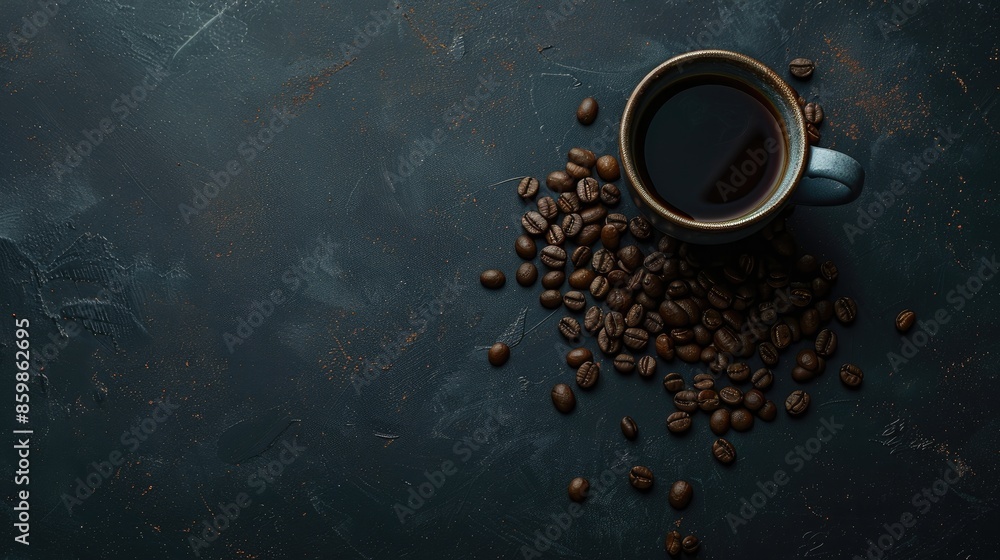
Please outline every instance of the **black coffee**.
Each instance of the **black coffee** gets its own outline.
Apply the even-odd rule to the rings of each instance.
[[[639,172],[661,201],[692,220],[725,221],[750,212],[768,197],[787,164],[781,125],[761,95],[738,80],[716,76],[696,76],[683,79],[658,93],[639,121],[636,140],[636,150]]]

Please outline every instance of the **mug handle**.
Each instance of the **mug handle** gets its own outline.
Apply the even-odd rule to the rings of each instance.
[[[862,191],[865,175],[861,164],[848,155],[830,149],[811,147],[809,163],[804,175],[791,199],[792,203],[813,206],[830,206],[846,204],[858,198]]]

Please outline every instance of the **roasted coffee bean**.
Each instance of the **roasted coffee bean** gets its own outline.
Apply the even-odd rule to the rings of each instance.
[[[622,344],[620,339],[616,339],[608,336],[602,327],[598,332],[597,336],[599,349],[606,355],[616,355],[621,349]]]
[[[672,484],[668,496],[668,500],[671,506],[677,509],[683,509],[687,507],[693,497],[693,489],[687,481],[679,480]]]
[[[791,338],[793,343],[797,342],[801,340],[802,334],[801,327],[798,319],[792,316],[786,316],[782,318],[782,322],[788,326],[791,334]]]
[[[715,360],[719,353],[713,346],[703,347],[702,349],[700,357],[699,356],[700,361],[706,364],[711,364]],[[700,343],[695,343],[698,344],[700,347]]]
[[[554,199],[548,196],[544,196],[539,198],[536,204],[538,213],[547,220],[555,220],[559,213],[559,209]]]
[[[628,245],[618,250],[617,254],[618,264],[622,269],[630,272],[639,270],[642,265],[644,256],[641,250],[636,245]]]
[[[667,259],[663,252],[655,251],[646,256],[643,263],[644,268],[651,273],[659,273]]]
[[[700,541],[693,535],[689,535],[684,537],[682,541],[682,549],[686,554],[693,555],[699,550],[700,545]]]
[[[754,413],[761,408],[766,401],[764,394],[759,389],[755,388],[746,392],[743,396],[743,406]]]
[[[527,211],[522,217],[521,222],[524,229],[528,234],[538,236],[544,234],[548,227],[548,222],[539,212],[533,211]]]
[[[582,292],[575,290],[566,293],[563,297],[563,303],[569,310],[577,312],[582,311],[586,305],[586,297]]]
[[[813,73],[815,69],[815,64],[812,60],[805,58],[794,58],[789,65],[789,71],[795,78],[805,79],[809,78]]]
[[[699,345],[707,348],[711,348],[710,345],[713,337],[712,332],[700,324],[696,324],[691,329],[694,334],[694,342]]]
[[[617,206],[622,199],[622,193],[616,186],[610,183],[601,186],[601,202],[610,206]]]
[[[624,334],[626,327],[623,315],[619,312],[615,311],[610,311],[604,315],[604,328],[608,335],[613,338],[619,338]]]
[[[540,251],[540,261],[549,268],[556,269],[561,269],[565,267],[567,257],[566,252],[563,248],[556,245],[548,245]]]
[[[651,238],[653,231],[652,224],[645,218],[641,216],[638,216],[631,219],[629,223],[629,229],[634,238],[641,240],[645,240]]]
[[[624,333],[623,338],[623,342],[625,346],[633,350],[642,350],[648,344],[649,336],[647,332],[640,328],[627,328]]]
[[[589,349],[581,347],[578,347],[570,350],[566,355],[566,361],[569,366],[575,368],[579,368],[584,362],[592,361],[593,355]]]
[[[895,322],[896,329],[901,333],[906,333],[912,328],[916,321],[916,314],[912,311],[907,309],[900,312],[897,316]]]
[[[557,224],[551,224],[545,234],[545,240],[551,245],[562,246],[566,239],[566,236],[561,227]]]
[[[491,346],[488,352],[488,360],[491,365],[499,367],[505,364],[510,359],[510,349],[508,345],[502,342],[498,342]]]
[[[687,313],[679,305],[675,300],[670,300],[662,303],[659,308],[659,312],[664,321],[666,326],[673,327],[680,327],[688,325]]]
[[[596,278],[596,273],[590,269],[580,268],[571,273],[568,279],[568,282],[571,287],[577,290],[589,290],[589,287],[592,283],[594,278]]]
[[[537,247],[535,241],[527,235],[522,234],[515,239],[515,251],[517,255],[523,259],[529,260],[534,258],[537,253]]]
[[[801,390],[795,390],[785,399],[785,408],[788,413],[793,416],[800,416],[806,411],[810,403],[810,398],[809,394]]]
[[[617,181],[620,177],[620,171],[618,162],[612,155],[604,155],[597,159],[596,166],[597,172],[601,179],[610,182]]]
[[[677,305],[684,311],[686,320],[685,325],[679,325],[682,326],[686,326],[694,323],[698,321],[703,313],[702,309],[707,306],[702,302],[700,303],[692,298],[687,298],[676,301]]]
[[[832,331],[828,329],[824,329],[818,333],[815,340],[815,350],[818,355],[825,358],[828,358],[832,356],[836,350],[838,342],[837,335]]]
[[[818,103],[810,102],[803,107],[803,114],[806,121],[811,124],[818,126],[821,124],[824,118],[824,112],[822,108]]]
[[[767,368],[760,368],[753,373],[751,380],[752,383],[755,388],[762,391],[768,389],[773,383],[773,373]]]
[[[673,341],[666,333],[657,335],[655,343],[655,349],[658,356],[665,360],[670,361],[674,359],[675,353],[675,347]]]
[[[549,173],[546,178],[546,185],[551,190],[558,193],[562,193],[571,190],[574,186],[574,182],[571,176],[566,171],[560,170]]]
[[[806,309],[801,316],[799,322],[801,329],[802,335],[810,337],[816,334],[821,325],[821,319],[818,311],[814,309]]]
[[[596,224],[592,224],[588,225],[584,225],[579,234],[577,235],[576,240],[579,245],[586,246],[592,245],[599,239],[600,233],[600,226]]]
[[[700,360],[702,348],[695,344],[689,344],[676,347],[675,352],[676,356],[686,363],[695,363]]]
[[[590,248],[586,246],[577,246],[572,252],[570,256],[570,260],[575,268],[582,270],[587,264],[589,264],[592,258],[592,252]]]
[[[587,361],[580,365],[576,373],[576,382],[582,389],[588,389],[594,386],[598,382],[600,374],[600,364],[591,361]]]
[[[643,293],[650,297],[654,302],[662,298],[664,292],[663,281],[658,276],[649,273],[645,273],[642,279],[642,289]],[[651,307],[655,308],[656,304]]]
[[[577,120],[582,124],[586,126],[591,124],[596,121],[599,109],[597,101],[592,97],[586,97],[581,102],[577,109],[576,114]]]
[[[658,335],[662,332],[664,327],[662,319],[657,312],[651,310],[647,310],[641,325],[650,335]],[[639,294],[635,300],[641,302],[643,297],[646,294]]]
[[[722,408],[718,408],[710,416],[709,424],[711,431],[715,434],[720,436],[725,434],[730,429],[730,413],[728,409]]]
[[[629,374],[635,370],[636,364],[634,357],[630,354],[622,353],[614,357],[614,368],[621,373]]]
[[[547,309],[555,309],[562,305],[562,295],[558,290],[550,289],[542,292],[539,297],[539,301],[542,306]]]
[[[655,373],[657,364],[654,357],[646,355],[640,358],[637,363],[637,369],[640,376],[645,377],[652,377]]]
[[[840,370],[840,380],[847,386],[853,388],[860,386],[863,380],[863,372],[856,364],[844,364]]]
[[[522,286],[527,287],[533,285],[536,281],[538,277],[538,271],[534,264],[530,262],[523,262],[517,270],[515,277],[517,282]]]
[[[603,326],[603,313],[600,307],[596,306],[592,306],[587,311],[584,318],[584,327],[588,332],[593,333],[595,332]]]
[[[589,176],[589,171],[588,174],[579,180],[576,187],[576,193],[580,202],[588,204],[595,202],[599,199],[600,191],[599,184],[597,180]]]
[[[715,331],[713,338],[714,344],[719,351],[725,352],[731,354],[738,354],[742,347],[741,341],[728,326],[724,326]]]
[[[614,311],[623,312],[627,311],[632,304],[632,297],[630,291],[616,288],[609,292],[606,298],[606,303],[609,308]]]
[[[497,269],[490,269],[482,272],[480,276],[480,281],[483,286],[489,289],[498,289],[504,286],[506,278],[503,272]]]
[[[812,300],[812,295],[809,290],[800,288],[790,290],[789,295],[789,300],[795,307],[802,308],[808,307]]]
[[[857,313],[857,306],[854,300],[848,296],[843,296],[835,301],[834,306],[834,312],[838,321],[845,325],[849,325],[855,320]]]
[[[691,344],[694,340],[694,332],[689,328],[684,327],[682,328],[675,328],[670,330],[669,334],[674,341],[676,346]]]
[[[585,224],[599,224],[604,221],[607,215],[607,209],[601,205],[597,205],[586,208],[579,213],[583,219]]]
[[[718,395],[713,389],[707,389],[699,392],[697,398],[699,408],[704,411],[709,412],[713,411],[719,408],[720,404],[720,400]]]
[[[685,384],[681,373],[671,372],[664,377],[663,384],[664,387],[668,392],[675,393],[684,389]]]
[[[823,298],[830,294],[830,283],[824,279],[818,277],[811,280],[810,287],[813,293],[814,298]],[[825,303],[829,304],[829,302],[817,302],[816,306],[819,311],[819,303]]]
[[[613,288],[620,288],[626,285],[630,277],[628,273],[620,269],[614,269],[606,275],[607,278],[610,284]]]
[[[654,481],[653,472],[648,467],[642,466],[634,466],[630,470],[629,477],[630,484],[635,488],[641,490],[647,490],[652,487]]]
[[[671,557],[675,557],[679,556],[682,550],[682,536],[678,531],[674,530],[674,531],[669,532],[665,538],[665,550]]]
[[[568,340],[572,341],[578,339],[581,334],[581,327],[576,318],[566,316],[560,319],[558,326],[559,332]]]
[[[576,402],[575,396],[571,388],[565,384],[561,383],[555,385],[551,392],[551,399],[556,409],[560,412],[565,413],[569,413],[575,408]]]
[[[814,349],[810,348],[806,348],[799,351],[796,357],[796,361],[797,365],[810,371],[814,372],[818,370],[820,365],[818,356]]]
[[[555,290],[561,287],[565,281],[565,275],[564,271],[554,270],[543,275],[541,282],[543,287],[549,290]]]
[[[839,274],[836,266],[833,262],[828,260],[823,263],[820,267],[820,273],[822,277],[826,280],[830,282],[835,282]]]
[[[765,365],[773,367],[779,362],[779,356],[777,348],[771,342],[762,342],[758,347],[758,352],[761,359]]]
[[[567,489],[569,498],[573,501],[579,503],[583,502],[586,498],[589,492],[590,486],[589,482],[586,478],[580,477],[575,477],[570,482]]]
[[[702,390],[713,389],[715,385],[714,377],[710,374],[704,373],[699,373],[694,376],[693,383],[694,388],[700,391]]]
[[[709,365],[710,370],[717,375],[719,375],[726,372],[731,363],[730,355],[722,352],[716,352],[716,353]]]
[[[642,325],[645,314],[644,308],[640,304],[636,303],[630,307],[625,315],[624,320],[626,327],[637,327]]]
[[[791,345],[792,341],[792,336],[790,328],[787,324],[782,322],[772,326],[770,332],[770,340],[775,347],[779,349],[784,349]]]
[[[596,163],[596,156],[592,151],[579,147],[575,147],[570,149],[567,155],[567,160],[581,166],[588,168],[592,168]]]
[[[718,284],[711,287],[711,288],[707,293],[707,297],[709,304],[718,309],[728,309],[732,304],[732,292],[727,288]]]
[[[539,183],[537,179],[533,177],[524,177],[520,182],[517,189],[518,195],[525,199],[535,198],[539,190]]]
[[[577,236],[582,231],[583,225],[582,217],[578,214],[572,213],[565,216],[562,221],[561,230],[566,237],[572,238]],[[587,249],[589,259],[589,249],[585,246],[581,246],[576,249]]]
[[[765,421],[769,422],[774,420],[777,414],[777,407],[773,401],[767,400],[764,404],[756,413],[758,418]]]
[[[675,407],[679,410],[690,413],[696,411],[698,408],[698,393],[692,390],[684,390],[674,394],[674,401]]]
[[[734,333],[742,331],[746,320],[744,314],[731,309],[721,310],[721,315],[724,324],[730,328]]]
[[[575,192],[563,192],[556,201],[558,210],[565,214],[580,213],[582,208],[582,204]]]
[[[792,368],[791,375],[793,380],[799,383],[805,383],[815,378],[818,373],[802,367],[802,366],[797,365]]]
[[[658,250],[662,252],[668,256],[672,256],[679,251],[680,241],[676,238],[666,235],[662,235],[658,241],[657,246]]]
[[[671,413],[667,418],[666,424],[669,431],[676,434],[688,431],[692,425],[692,420],[689,413],[684,411],[679,411]]]
[[[591,173],[590,169],[579,165],[573,162],[567,162],[565,169],[567,173],[572,179],[577,180],[583,179],[589,177]]]
[[[602,276],[597,276],[593,280],[589,289],[591,294],[598,299],[602,299],[607,296],[607,295],[610,290],[610,284],[606,278]]]
[[[754,418],[751,412],[745,408],[738,408],[730,413],[730,425],[735,431],[744,432],[750,430],[753,426]],[[744,396],[744,402],[746,402],[746,396]]]
[[[751,370],[748,364],[741,362],[737,362],[729,365],[727,369],[727,375],[730,380],[735,383],[743,383],[750,379],[751,375]]]
[[[621,430],[625,438],[631,441],[636,439],[638,431],[637,423],[629,416],[626,416],[621,419],[620,426]]]
[[[601,237],[600,237],[602,245],[607,249],[613,251],[617,250],[620,244],[620,235],[614,225],[607,224],[601,228]]]
[[[701,322],[708,330],[713,331],[717,330],[724,324],[722,316],[717,309],[708,309],[703,312],[701,319]]]
[[[735,407],[741,405],[743,400],[743,394],[741,390],[733,386],[727,386],[720,389],[719,394],[720,400],[726,405]]]
[[[599,274],[607,274],[615,267],[615,257],[613,253],[606,249],[599,249],[593,253],[592,261],[592,265],[595,271]]]
[[[822,138],[821,134],[819,130],[814,124],[810,123],[806,123],[806,128],[807,138],[809,143],[814,145],[819,143]]]
[[[712,444],[712,452],[714,457],[720,462],[724,464],[732,464],[736,459],[736,453],[735,448],[727,439],[719,438]]]

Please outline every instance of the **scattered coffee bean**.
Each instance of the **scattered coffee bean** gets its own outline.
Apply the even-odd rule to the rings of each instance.
[[[702,349],[696,344],[688,344],[686,345],[676,347],[675,352],[676,356],[686,363],[697,363],[700,359]]]
[[[603,326],[603,312],[598,306],[592,306],[586,311],[584,319],[584,327],[589,333],[594,333]]]
[[[833,262],[828,260],[823,263],[820,267],[820,271],[821,275],[826,281],[833,282],[837,279],[839,274],[838,269]]]
[[[491,346],[488,352],[488,360],[491,365],[499,367],[505,364],[509,360],[511,352],[508,345],[502,342],[498,342]]]
[[[620,171],[618,162],[612,155],[604,155],[599,158],[596,163],[597,172],[601,179],[610,182],[617,181],[620,177]]]
[[[675,393],[684,389],[684,379],[680,373],[670,372],[664,378],[663,383],[665,390]]]
[[[672,433],[683,433],[690,429],[692,422],[690,414],[688,412],[678,411],[668,415],[666,422],[668,430]]]
[[[796,360],[797,365],[812,372],[816,372],[818,370],[820,365],[818,356],[814,349],[810,348],[804,348],[797,353]]]
[[[819,143],[822,137],[820,131],[814,124],[810,123],[806,123],[806,130],[807,136],[809,143],[814,145]]]
[[[761,359],[765,365],[773,367],[779,362],[779,356],[777,348],[769,341],[761,343],[758,347],[758,352]]]
[[[667,361],[673,361],[675,354],[675,346],[672,339],[666,334],[659,334],[656,339],[655,346],[656,354],[661,358]]]
[[[668,496],[668,500],[671,506],[677,509],[683,509],[687,507],[693,497],[693,488],[687,481],[679,480],[672,484]]]
[[[571,287],[577,290],[588,290],[596,275],[591,269],[580,268],[571,273],[568,279],[568,282]]]
[[[598,201],[600,194],[600,188],[597,180],[589,176],[589,170],[588,175],[578,181],[576,188],[576,193],[579,200],[583,203],[589,204]]]
[[[679,410],[690,413],[697,410],[699,405],[698,398],[698,393],[692,390],[683,390],[674,395],[674,401],[675,407]]]
[[[550,289],[542,292],[539,297],[539,301],[542,306],[547,309],[555,309],[562,305],[562,296],[558,290]]]
[[[734,446],[727,440],[723,438],[719,438],[712,444],[712,452],[714,457],[720,462],[724,464],[732,464],[736,459],[736,452]]]
[[[635,370],[636,364],[634,357],[632,355],[623,353],[617,355],[613,360],[615,369],[620,372],[626,374],[631,373]]]
[[[545,234],[545,241],[551,245],[558,246],[562,246],[566,239],[566,235],[559,224],[551,224]]]
[[[579,165],[573,162],[566,162],[565,170],[569,176],[575,180],[579,180],[590,176],[591,172],[588,168]]]
[[[771,327],[770,334],[770,340],[775,347],[779,349],[784,349],[791,345],[792,341],[792,334],[789,325],[782,322]]]
[[[580,214],[583,219],[585,224],[598,224],[603,221],[604,221],[607,215],[607,210],[604,206],[596,205],[587,208],[580,212]]]
[[[504,286],[506,278],[502,271],[495,269],[490,269],[482,272],[480,276],[480,281],[483,286],[489,289],[498,289]]]
[[[767,400],[761,408],[757,412],[757,416],[761,419],[768,422],[772,421],[776,418],[777,412],[777,407],[773,401]]]
[[[729,365],[727,369],[727,375],[730,380],[735,383],[743,383],[750,379],[751,375],[751,371],[749,365],[743,362],[738,362]]]
[[[563,302],[567,309],[576,312],[582,311],[586,306],[587,301],[585,296],[581,291],[573,290],[566,293],[563,297]]]
[[[586,361],[578,367],[576,374],[576,382],[582,389],[588,389],[594,386],[598,382],[600,374],[600,364],[590,361]]]
[[[625,346],[633,350],[641,350],[645,348],[648,343],[649,336],[647,332],[640,328],[627,328],[624,333],[623,337],[623,342]]]
[[[622,336],[626,328],[627,328],[623,317],[621,313],[616,311],[610,311],[604,315],[604,328],[608,335],[613,338],[618,338]]]
[[[840,379],[845,385],[852,388],[856,388],[860,386],[863,380],[863,372],[856,364],[844,364],[840,370]]]
[[[815,64],[812,60],[805,58],[794,58],[789,65],[789,72],[795,77],[801,79],[807,79],[812,75],[815,69]]]
[[[560,319],[558,326],[559,332],[568,340],[573,341],[579,338],[581,334],[581,327],[577,319],[568,316]]]
[[[713,433],[720,436],[725,434],[730,429],[730,413],[728,409],[724,408],[719,408],[711,414],[709,422],[710,428]]]
[[[828,358],[832,356],[836,350],[838,342],[837,335],[832,331],[828,329],[824,329],[817,334],[814,345],[816,353],[821,357]]]
[[[638,431],[637,423],[629,416],[626,416],[621,419],[620,425],[621,431],[625,438],[631,441],[636,439]]]
[[[575,502],[580,503],[584,501],[589,493],[590,485],[588,479],[581,477],[575,477],[570,482],[568,486],[568,494],[570,499]]]
[[[554,386],[551,392],[552,401],[556,409],[560,412],[565,413],[569,413],[575,408],[576,402],[575,396],[571,388],[565,384],[561,383]]]
[[[581,166],[588,168],[592,168],[596,163],[596,155],[592,151],[579,147],[575,147],[570,149],[567,156],[567,160]]]
[[[743,396],[743,406],[752,412],[755,412],[761,408],[762,408],[766,401],[764,394],[759,389],[755,388],[746,392]]]
[[[795,390],[786,398],[785,405],[786,411],[792,416],[801,416],[807,409],[810,402],[810,397],[805,391],[799,390]]]
[[[574,180],[566,171],[560,170],[549,173],[546,178],[546,184],[549,189],[555,192],[560,193],[566,192],[570,190],[574,187]]]
[[[597,224],[584,225],[577,237],[577,243],[582,246],[591,246],[599,239],[600,235],[601,226]],[[587,224],[585,220],[583,224]]]
[[[528,287],[534,284],[538,277],[538,271],[534,264],[530,262],[524,262],[518,268],[515,276],[517,283],[524,287]]]
[[[644,217],[638,216],[631,219],[629,223],[629,229],[631,233],[636,239],[643,240],[649,239],[652,236],[653,230],[652,224]]]
[[[647,355],[640,358],[637,363],[637,369],[640,376],[645,377],[652,377],[655,373],[657,364],[656,363],[656,359],[651,356]]]
[[[906,333],[912,328],[916,321],[916,314],[911,310],[907,309],[900,312],[897,316],[895,322],[896,329],[901,333]]]
[[[559,211],[565,214],[579,213],[582,209],[582,204],[579,198],[575,192],[563,192],[557,200],[557,206]],[[581,213],[581,218],[583,217]]]
[[[727,386],[720,389],[719,394],[720,400],[725,404],[734,407],[741,405],[743,400],[743,394],[741,390],[733,386]]]
[[[597,101],[592,97],[588,97],[583,99],[577,109],[576,115],[579,122],[584,125],[590,125],[596,120],[599,110]]]
[[[617,250],[620,244],[620,234],[614,225],[610,224],[606,224],[601,230],[601,237],[600,237],[602,245],[607,249],[611,251]]]
[[[824,118],[824,112],[822,108],[818,103],[810,102],[803,107],[803,114],[806,121],[811,124],[818,126],[821,124]]]
[[[559,213],[559,209],[557,204],[553,198],[548,196],[544,196],[539,198],[536,204],[538,210],[537,211],[541,216],[547,220],[555,220]]]
[[[719,408],[721,404],[721,402],[717,392],[711,389],[706,389],[697,393],[697,398],[698,406],[702,411],[711,412]]]
[[[602,186],[601,189],[600,198],[603,203],[609,206],[616,206],[621,201],[621,194],[616,185],[609,183]]]
[[[554,270],[545,274],[542,278],[541,282],[543,287],[549,290],[556,290],[562,286],[565,281],[565,272],[558,270]],[[560,303],[561,301],[561,295],[560,297]]]
[[[686,554],[693,555],[699,550],[700,544],[698,538],[693,535],[689,535],[684,537],[682,541],[682,549]]]
[[[539,190],[539,183],[537,179],[533,177],[524,177],[520,182],[517,189],[518,195],[525,199],[535,198]]]
[[[588,348],[579,347],[570,350],[566,355],[566,361],[569,366],[574,368],[578,368],[586,362],[593,360],[593,354]]]
[[[522,217],[521,222],[524,229],[528,234],[538,236],[542,235],[548,229],[548,222],[539,212],[533,211],[527,211]]]
[[[642,466],[634,466],[630,469],[629,476],[630,484],[635,488],[641,490],[647,490],[652,487],[654,479],[652,471],[648,467]]]
[[[740,432],[749,431],[753,425],[753,415],[747,408],[739,408],[732,411],[730,415],[730,424],[733,429]],[[744,397],[744,402],[746,402],[746,394]]]
[[[762,391],[768,389],[773,383],[773,373],[767,368],[760,368],[752,374],[751,382],[755,388]]]
[[[678,531],[674,530],[674,531],[669,532],[665,538],[665,551],[672,557],[676,557],[680,555],[682,550],[682,536]]]
[[[695,389],[701,391],[701,390],[714,389],[715,383],[714,378],[711,374],[703,373],[699,373],[694,376],[693,381],[693,385]]]
[[[847,296],[843,296],[835,301],[834,306],[834,312],[838,321],[845,325],[849,325],[855,320],[857,313],[857,306],[854,300]]]
[[[537,247],[535,241],[527,235],[521,234],[515,241],[515,251],[517,255],[523,259],[529,260],[534,258],[537,253]]]
[[[620,339],[613,338],[608,335],[602,327],[598,332],[597,336],[599,349],[606,355],[616,355],[621,349],[622,344]]]

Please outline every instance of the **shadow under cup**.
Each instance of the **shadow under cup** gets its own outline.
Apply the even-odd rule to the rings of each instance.
[[[620,147],[624,174],[630,185],[634,201],[659,230],[674,236],[695,243],[716,243],[732,241],[758,231],[788,203],[806,167],[809,153],[804,120],[794,90],[769,68],[749,57],[727,51],[697,51],[673,58],[657,67],[640,82],[627,103],[621,126]],[[670,106],[670,110],[682,113],[679,118],[691,123],[692,137],[675,139],[664,144],[678,146],[695,157],[672,162],[677,183],[684,184],[684,176],[716,177],[704,183],[719,186],[698,195],[707,200],[714,197],[726,200],[728,215],[701,215],[680,209],[680,199],[692,193],[674,191],[678,207],[670,204],[672,184],[663,185],[663,178],[671,176],[668,168],[652,175],[649,170],[664,162],[649,162],[645,150],[646,143],[662,114],[658,113],[667,98],[676,104],[687,88],[700,87],[701,98],[688,96],[690,111],[683,105]],[[735,117],[737,127],[753,120],[760,130],[748,143],[740,143],[718,148],[730,152],[714,154],[697,152],[709,136],[718,133],[722,137],[741,134],[741,130],[727,131],[724,126]],[[743,194],[737,191],[748,181],[761,181],[755,192]],[[767,166],[751,157],[766,150],[769,158]],[[741,101],[749,103],[742,109],[759,109],[757,116],[738,109]],[[727,196],[745,196],[742,206],[732,203]],[[708,162],[719,169],[699,169]],[[765,174],[757,178],[752,175],[759,171]],[[713,91],[720,95],[703,95]],[[758,104],[747,101],[752,97]]]

